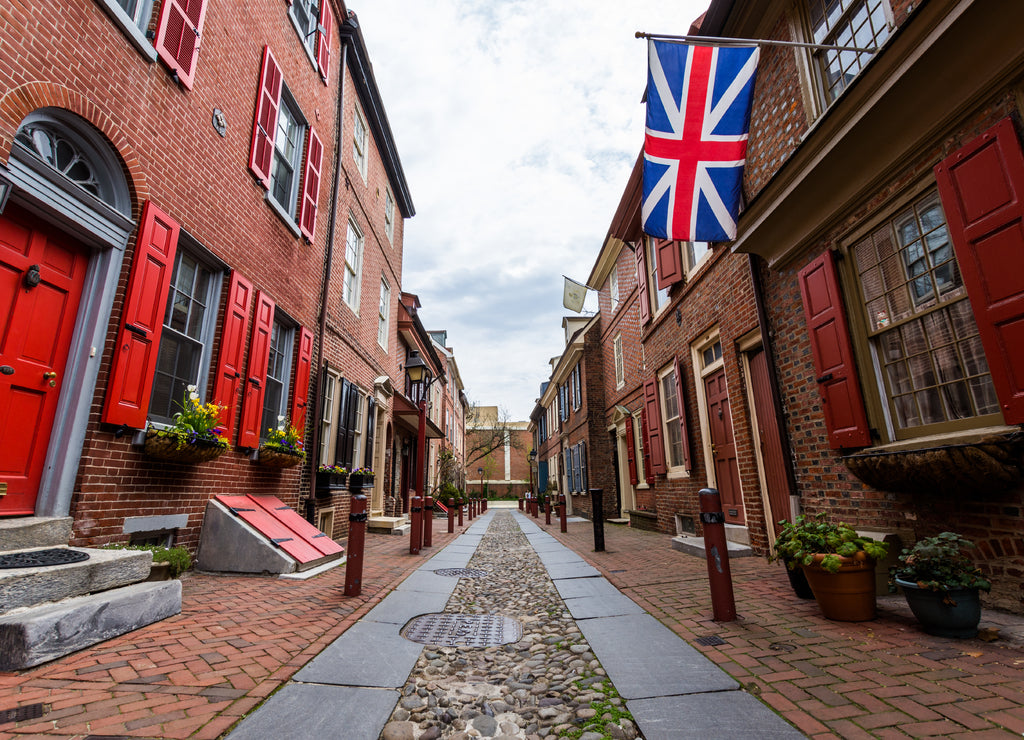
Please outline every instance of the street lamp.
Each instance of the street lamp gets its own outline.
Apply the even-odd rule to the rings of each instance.
[[[531,449],[528,456],[529,460],[530,488],[532,494],[534,491],[534,470],[533,466],[535,461],[537,457],[537,453],[536,449]],[[539,489],[539,480],[537,486]]]
[[[478,476],[480,487],[480,496],[482,500],[484,497],[484,485],[483,476],[484,470],[482,467],[478,467]]]
[[[418,399],[417,405],[419,410],[417,444],[417,464],[419,469],[417,475],[416,495],[423,497],[425,485],[426,465],[426,399],[428,390],[436,378],[430,376],[428,367],[420,355],[418,350],[413,349],[406,363],[406,372],[412,386],[416,388]]]

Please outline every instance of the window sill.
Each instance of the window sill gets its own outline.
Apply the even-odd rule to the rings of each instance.
[[[670,480],[685,479],[690,477],[690,475],[685,469],[681,468],[676,470],[669,469],[666,474],[666,479]]]
[[[297,223],[295,223],[294,217],[290,214],[272,197],[269,191],[265,193],[265,201],[279,217],[296,237],[301,237],[301,232]]]
[[[143,32],[139,27],[125,12],[115,0],[100,0],[100,4],[116,24],[137,49],[142,56],[152,63],[157,60],[157,53],[152,43],[145,36]]]
[[[1020,461],[1024,455],[1024,432],[1017,428],[1001,426],[940,435],[899,442],[867,449],[841,458],[847,467],[857,478],[878,490],[907,493],[972,493],[981,490],[1000,490],[1019,484],[1022,479]]]

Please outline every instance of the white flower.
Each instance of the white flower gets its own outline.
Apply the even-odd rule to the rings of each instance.
[[[190,393],[194,393],[198,390],[196,385],[189,385],[188,384],[187,389]]]
[[[192,401],[198,401],[200,397],[199,394],[193,391],[194,392],[190,392],[189,396]]]

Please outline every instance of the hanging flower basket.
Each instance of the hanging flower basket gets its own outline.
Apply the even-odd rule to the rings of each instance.
[[[199,463],[214,460],[224,453],[227,449],[227,444],[222,441],[203,438],[195,438],[169,430],[148,429],[143,448],[146,455],[153,458],[164,460],[187,463]]]
[[[305,454],[301,452],[294,452],[263,444],[258,449],[256,458],[256,462],[260,465],[265,467],[282,468],[289,468],[300,464],[305,459]]]

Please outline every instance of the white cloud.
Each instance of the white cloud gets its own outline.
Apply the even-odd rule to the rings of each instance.
[[[366,0],[363,7],[352,1],[365,40],[417,212],[405,227],[402,288],[421,296],[421,316],[428,329],[446,329],[471,400],[506,407],[515,419],[526,419],[549,369],[548,360],[561,352],[563,340],[562,273],[581,281],[588,276],[643,140],[643,93],[646,77],[646,43],[633,37],[636,30],[684,35],[708,0],[608,2],[604,0],[563,0],[555,4],[514,0],[441,0],[429,4],[398,0]],[[597,308],[592,295],[585,308]]]

